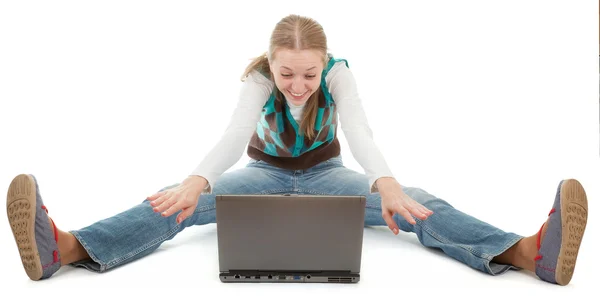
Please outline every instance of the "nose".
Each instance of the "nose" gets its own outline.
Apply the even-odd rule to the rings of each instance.
[[[300,93],[304,92],[305,88],[304,89],[305,82],[303,78],[295,77],[292,82],[291,88],[292,92],[296,93]]]

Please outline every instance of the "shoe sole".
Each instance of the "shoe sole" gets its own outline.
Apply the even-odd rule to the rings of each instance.
[[[30,279],[35,280],[42,279],[43,271],[35,237],[35,233],[36,189],[35,182],[30,175],[22,174],[15,177],[10,184],[7,195],[7,212],[9,221],[21,258],[22,263],[25,270]]]
[[[556,282],[560,285],[567,285],[571,280],[575,268],[576,260],[587,222],[588,208],[587,196],[583,187],[577,180],[571,179],[564,181],[560,191],[561,202],[561,226],[562,230],[561,247],[559,252],[555,274]]]

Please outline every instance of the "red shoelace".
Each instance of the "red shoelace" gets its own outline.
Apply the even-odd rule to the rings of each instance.
[[[539,251],[541,247],[541,236],[543,228],[545,224],[545,222],[540,229],[537,235],[537,250]],[[538,261],[538,260],[542,259],[542,255],[538,254],[534,259],[534,261]],[[554,208],[553,208],[548,215],[549,216],[556,211],[555,210]]]
[[[49,218],[52,222],[54,234],[55,240],[57,244],[58,242],[58,232],[56,226],[56,225],[53,220],[49,217]],[[59,261],[58,258],[58,252],[59,251],[55,250],[53,252],[53,264]],[[41,208],[46,211],[47,215],[48,213],[48,209],[44,206],[46,205],[42,205]]]

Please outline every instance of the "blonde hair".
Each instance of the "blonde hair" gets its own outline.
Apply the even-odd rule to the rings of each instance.
[[[288,15],[279,21],[276,25],[271,35],[269,48],[267,52],[253,59],[246,68],[241,78],[242,82],[254,69],[273,80],[268,61],[272,61],[275,53],[278,49],[301,50],[316,50],[322,54],[324,68],[327,62],[327,39],[321,24],[310,18],[297,15]],[[311,96],[307,101],[300,124],[300,129],[307,138],[312,139],[316,136],[314,131],[315,121],[318,109],[319,98],[323,96],[320,86]],[[277,99],[283,100],[283,94],[275,87],[275,94]]]

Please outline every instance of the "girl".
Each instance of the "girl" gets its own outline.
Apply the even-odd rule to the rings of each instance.
[[[393,233],[414,232],[424,246],[439,248],[449,256],[485,273],[497,275],[511,268],[532,270],[541,280],[562,285],[568,284],[571,279],[587,219],[587,198],[583,188],[577,180],[560,181],[549,216],[538,232],[528,237],[506,232],[459,211],[446,202],[421,189],[401,186],[395,179],[373,140],[348,62],[327,53],[327,41],[322,27],[312,19],[291,14],[280,21],[272,33],[268,51],[253,61],[242,75],[243,84],[240,99],[226,131],[221,140],[189,176],[180,183],[165,188],[128,210],[84,228],[67,232],[60,230],[48,216],[34,175],[17,175],[10,185],[7,197],[7,213],[25,270],[32,281],[48,278],[63,265],[71,265],[99,272],[105,271],[148,255],[188,226],[215,223],[215,194],[263,194],[286,193],[324,195],[363,195],[367,197],[365,226],[388,226]],[[343,167],[337,135],[338,119],[349,144],[353,156],[364,169],[364,175]],[[239,160],[246,146],[250,161],[245,168],[223,173]]]

